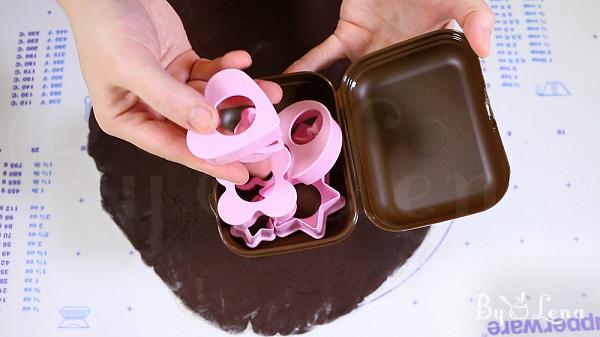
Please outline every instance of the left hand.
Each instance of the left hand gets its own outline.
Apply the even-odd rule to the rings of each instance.
[[[486,57],[490,50],[490,39],[494,23],[494,15],[484,0],[344,0],[341,5],[339,21],[335,32],[322,43],[314,48],[288,68],[287,72],[304,71],[318,71],[345,57],[353,61],[361,56],[415,36],[444,27],[454,19],[460,24],[471,46],[480,57]]]

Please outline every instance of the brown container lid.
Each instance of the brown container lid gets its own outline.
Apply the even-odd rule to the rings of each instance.
[[[357,181],[357,196],[370,220],[380,228],[392,231],[407,230],[485,210],[498,202],[507,190],[509,177],[509,166],[495,121],[489,105],[479,61],[461,32],[443,30],[427,34],[368,55],[350,67],[343,80],[341,91],[342,109],[340,116],[346,144],[345,151],[351,162],[351,170]]]

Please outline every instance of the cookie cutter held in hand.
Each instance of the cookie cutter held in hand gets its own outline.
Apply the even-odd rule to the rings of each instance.
[[[269,157],[274,153],[280,151],[284,146],[283,140],[281,137],[277,137],[277,139],[271,144],[259,150],[254,153],[249,154],[239,158],[239,161],[243,163],[252,163],[261,161],[265,160]],[[248,107],[242,111],[238,125],[234,129],[234,134],[238,134],[243,132],[249,128],[252,124],[255,117],[255,113],[256,109],[252,107]]]
[[[329,172],[337,160],[341,151],[342,143],[342,135],[340,127],[333,119],[327,108],[322,104],[316,101],[310,100],[305,100],[294,103],[282,110],[279,114],[281,131],[283,136],[284,143],[288,148],[292,156],[293,160],[287,175],[289,180],[296,180],[308,185],[315,183]],[[292,134],[294,126],[301,117],[305,117],[308,112],[310,118],[315,117],[315,123],[320,123],[320,128],[315,136],[314,134],[315,130],[304,126],[300,126],[300,136],[306,139],[306,143],[301,144],[294,140]],[[310,116],[311,112],[314,116]]]
[[[258,151],[254,153],[245,156],[239,159],[240,162],[245,163],[253,163],[265,160],[275,153],[282,150],[285,146],[282,139],[278,139],[278,140]]]
[[[237,161],[254,153],[260,153],[264,149],[275,143],[282,136],[279,127],[279,119],[275,110],[269,99],[256,82],[242,71],[235,69],[226,69],[219,72],[208,80],[204,93],[205,98],[216,108],[228,98],[239,96],[249,99],[254,105],[253,111],[254,115],[250,125],[244,125],[245,130],[239,134],[225,135],[216,130],[206,134],[188,131],[186,139],[189,150],[197,157],[204,159],[213,164],[221,165]]]

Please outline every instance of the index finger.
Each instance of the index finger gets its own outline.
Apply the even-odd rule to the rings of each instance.
[[[135,113],[131,111],[121,115],[112,121],[117,127],[112,129],[114,136],[123,139],[148,152],[170,161],[182,164],[192,169],[203,172],[217,178],[228,180],[238,184],[244,183],[248,180],[249,174],[247,169],[240,163],[232,163],[224,165],[213,165],[202,159],[193,156],[187,147],[186,140],[186,130],[180,128],[168,121],[162,120],[148,119],[147,112],[140,111]]]

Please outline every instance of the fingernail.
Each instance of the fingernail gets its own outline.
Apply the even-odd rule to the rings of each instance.
[[[483,55],[480,55],[484,57],[489,53],[491,36],[491,28],[489,27],[483,27],[481,31],[480,42],[481,46],[480,47]]]
[[[188,117],[188,124],[196,131],[200,132],[204,132],[209,131],[213,129],[214,120],[213,113],[205,107],[195,107],[190,113]]]

